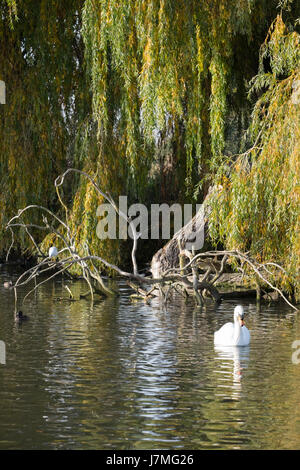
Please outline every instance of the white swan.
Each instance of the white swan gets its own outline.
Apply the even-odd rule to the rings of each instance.
[[[51,246],[53,247],[50,247],[49,252],[49,258],[56,257],[58,253],[58,251],[56,247],[55,246]]]
[[[247,346],[250,342],[250,332],[244,324],[244,311],[243,306],[239,305],[235,307],[234,314],[234,323],[229,322],[222,326],[219,330],[214,333],[214,345],[231,346]]]

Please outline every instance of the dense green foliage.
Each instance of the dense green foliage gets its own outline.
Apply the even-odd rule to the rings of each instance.
[[[98,134],[105,166],[111,167],[111,161],[117,154],[122,168],[126,175],[127,188],[131,188],[134,181],[134,196],[140,199],[145,191],[145,178],[148,174],[161,175],[159,183],[163,187],[162,196],[184,199],[186,191],[190,196],[208,173],[218,167],[224,149],[227,119],[230,113],[240,122],[247,107],[245,84],[257,71],[258,48],[264,37],[276,9],[277,2],[257,2],[242,0],[237,3],[226,0],[181,1],[155,0],[147,2],[137,0],[109,1],[86,0],[83,13],[83,32],[93,92],[93,111],[98,124]]]
[[[53,183],[55,178],[66,166],[70,162],[74,162],[74,150],[76,138],[79,128],[89,109],[90,96],[83,67],[83,46],[80,34],[81,20],[79,13],[82,6],[82,1],[69,0],[61,2],[27,0],[17,2],[18,22],[14,18],[14,2],[9,1],[10,10],[6,7],[5,2],[0,2],[0,78],[6,82],[7,97],[5,105],[0,108],[0,179],[1,183],[0,204],[0,228],[19,209],[30,203],[39,203],[54,208],[56,198]],[[0,236],[0,248],[6,248],[10,241],[1,229]],[[23,247],[29,242],[25,236]]]
[[[214,203],[211,230],[214,241],[230,248],[249,249],[262,260],[278,260],[288,269],[290,282],[294,283],[299,264],[299,105],[295,104],[295,84],[299,78],[299,36],[297,32],[298,2],[291,0],[148,0],[69,0],[63,1],[8,0],[0,2],[0,78],[7,83],[7,103],[0,111],[0,135],[1,227],[18,208],[36,202],[57,209],[53,181],[60,172],[71,165],[84,169],[94,176],[102,188],[113,195],[128,194],[131,202],[202,202],[210,184],[220,184],[223,189]],[[120,253],[119,243],[99,242],[96,235],[98,197],[88,181],[70,178],[64,197],[68,204],[71,223],[78,228],[76,241],[78,246],[88,239],[92,249],[116,262]],[[0,249],[7,248],[7,236],[0,230]],[[239,158],[233,155],[245,151]]]
[[[218,179],[223,188],[213,202],[213,213],[210,220],[211,232],[216,242],[222,240],[227,248],[250,252],[261,261],[280,262],[288,272],[288,276],[281,275],[280,283],[283,288],[289,290],[291,283],[299,289],[300,245],[300,74],[300,36],[295,32],[288,32],[280,15],[271,27],[261,51],[259,74],[252,80],[250,93],[261,92],[259,99],[255,102],[250,129],[252,140],[255,144],[252,149],[231,163],[230,174],[224,172]],[[268,59],[267,71],[264,63]]]

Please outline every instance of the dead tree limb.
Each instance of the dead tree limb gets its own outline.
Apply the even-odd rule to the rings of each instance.
[[[37,205],[30,205],[19,211],[8,223],[6,228],[11,232],[12,240],[7,257],[12,250],[15,240],[14,230],[18,228],[23,229],[32,242],[37,252],[43,259],[19,276],[13,287],[15,294],[15,304],[17,309],[17,291],[19,287],[24,286],[34,280],[35,286],[24,297],[23,302],[43,284],[68,271],[76,265],[89,288],[88,294],[93,302],[94,294],[109,296],[117,294],[106,285],[96,264],[100,263],[113,271],[122,278],[130,282],[131,287],[142,297],[148,300],[160,290],[165,303],[172,291],[178,291],[179,286],[187,296],[191,292],[200,306],[204,303],[204,293],[208,293],[217,303],[223,298],[216,285],[228,265],[230,259],[234,258],[239,265],[240,271],[245,274],[246,268],[251,270],[260,280],[264,284],[278,293],[291,308],[297,310],[295,306],[291,304],[284,293],[273,284],[270,279],[274,274],[270,269],[284,271],[282,267],[275,263],[258,263],[250,257],[248,253],[242,253],[238,251],[208,251],[195,254],[186,249],[186,244],[190,231],[205,230],[210,207],[204,205],[204,211],[198,213],[192,221],[175,235],[165,248],[153,257],[152,264],[152,276],[144,276],[139,273],[136,258],[138,242],[138,235],[133,221],[119,209],[110,195],[103,192],[91,176],[82,171],[74,169],[68,169],[55,180],[55,186],[60,203],[65,210],[66,220],[63,220],[47,208]],[[72,228],[69,222],[68,210],[60,193],[60,189],[64,182],[66,177],[69,173],[76,173],[88,179],[92,184],[96,192],[112,205],[116,212],[124,219],[131,229],[133,236],[133,244],[131,253],[132,267],[132,272],[125,271],[96,254],[92,254],[87,243],[82,247],[75,247],[76,227]],[[63,248],[58,252],[59,258],[55,262],[44,254],[31,233],[31,229],[45,231],[50,234],[55,234],[62,244]],[[42,220],[41,224],[26,224],[21,216],[32,210],[40,211]],[[171,263],[166,262],[167,252],[171,253]],[[38,283],[37,278],[43,274],[48,276]],[[80,256],[79,252],[85,252],[84,256]],[[189,261],[184,264],[185,257]]]

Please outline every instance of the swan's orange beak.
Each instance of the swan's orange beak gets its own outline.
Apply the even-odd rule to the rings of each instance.
[[[240,325],[242,328],[245,324],[244,321],[240,316],[239,318]]]

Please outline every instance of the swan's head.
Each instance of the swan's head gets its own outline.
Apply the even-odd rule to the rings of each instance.
[[[244,325],[244,310],[242,306],[240,305],[239,305],[235,307],[234,312],[234,319],[235,321],[239,321],[241,327],[242,326]]]

